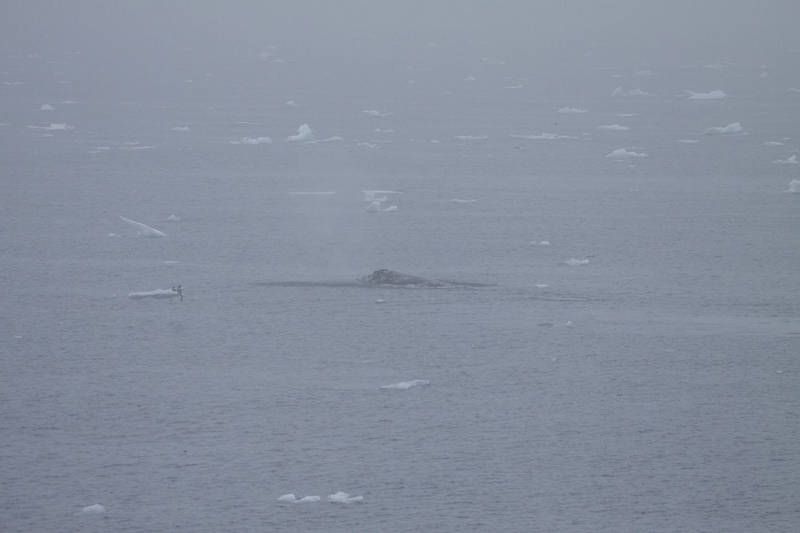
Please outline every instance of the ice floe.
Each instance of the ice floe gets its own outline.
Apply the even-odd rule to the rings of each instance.
[[[648,156],[647,154],[642,152],[630,151],[625,148],[618,148],[609,153],[604,157],[614,159],[624,159],[639,158],[643,158]]]
[[[151,237],[166,237],[165,233],[157,229],[147,225],[140,222],[135,221],[122,216],[119,216],[120,219],[137,229],[137,233],[142,236]]]
[[[241,139],[229,141],[230,144],[241,145],[248,145],[271,144],[273,140],[267,136],[262,136],[260,137],[242,137]]]
[[[539,241],[531,241],[532,246],[533,245],[540,246],[550,246],[551,244],[549,240],[543,240]]]
[[[626,131],[630,129],[628,126],[621,125],[617,124],[610,124],[606,125],[602,125],[598,126],[598,129],[610,131]]]
[[[406,390],[414,387],[421,386],[429,385],[431,381],[422,379],[415,379],[413,380],[400,382],[381,386],[380,389],[393,390]]]
[[[786,159],[782,159],[774,160],[773,163],[778,164],[788,164],[792,165],[794,164],[798,164],[797,154],[793,154]]]
[[[580,114],[589,112],[585,109],[581,108],[566,106],[558,109],[558,113],[567,114]]]
[[[784,144],[783,142],[779,141],[765,141],[763,144],[763,145],[768,146],[783,146]]]
[[[398,210],[398,206],[395,204],[388,204],[392,195],[401,194],[397,191],[385,190],[363,190],[364,201],[368,203],[366,210],[369,212],[390,212]]]
[[[291,99],[293,100],[288,100],[284,105],[288,107],[297,107],[298,105],[295,100]]]
[[[743,133],[743,128],[740,122],[734,122],[724,126],[720,126],[708,128],[705,132],[706,135],[711,135],[720,134],[724,135],[728,134]]]
[[[50,104],[45,103],[40,106],[40,110],[43,111],[53,111],[55,108]]]
[[[303,142],[311,140],[314,136],[313,131],[309,125],[304,123],[298,127],[297,134],[288,136],[286,141],[293,142]]]
[[[470,199],[454,198],[450,200],[452,201],[451,202],[458,204],[471,204],[476,202],[478,200],[474,199]]]
[[[800,179],[794,179],[789,183],[789,187],[786,192],[793,193],[800,193]]]
[[[800,94],[800,88],[791,87],[787,89],[787,92],[790,93]]]
[[[574,140],[578,139],[577,137],[557,134],[553,133],[544,132],[538,135],[530,134],[532,135],[518,134],[511,134],[511,137],[514,138],[532,140],[549,140],[566,139],[570,139]]]
[[[339,491],[335,493],[328,496],[328,501],[332,503],[339,503],[348,504],[363,501],[363,496],[352,496],[346,492]]]
[[[710,100],[723,99],[728,95],[723,91],[718,89],[707,92],[694,92],[690,90],[685,91],[689,94],[688,99],[693,100]]]
[[[186,132],[190,130],[190,127],[185,125],[181,126],[176,126],[170,129],[173,131],[180,132]]]
[[[177,222],[181,220],[182,219],[178,216],[174,214],[172,214],[168,216],[166,220],[170,222]]]
[[[378,144],[365,141],[361,141],[356,144],[358,146],[371,149],[377,149],[381,147]]]
[[[675,142],[686,144],[695,144],[701,142],[697,139],[679,139]]]
[[[104,513],[106,509],[103,505],[99,504],[94,504],[82,508],[81,511],[82,513],[93,514],[97,514]]]
[[[488,139],[488,136],[482,135],[456,135],[455,138],[456,139],[464,141],[479,140],[484,140]]]

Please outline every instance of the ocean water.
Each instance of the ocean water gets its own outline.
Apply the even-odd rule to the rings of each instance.
[[[387,64],[352,90],[329,71],[251,58],[235,68],[204,66],[152,80],[86,77],[79,56],[7,56],[1,89],[0,332],[0,528],[6,531],[650,531],[788,532],[800,524],[800,278],[799,195],[787,191],[799,168],[787,160],[797,152],[800,97],[785,77],[760,78],[757,66],[664,68],[639,83],[649,94],[612,96],[620,71],[580,64],[558,78],[534,75],[522,64],[476,62],[473,71],[430,64],[402,70]],[[428,278],[484,284],[443,288],[364,288],[346,283],[384,267]],[[180,285],[185,299],[129,299],[128,294]],[[149,239],[120,216],[157,228],[167,236]],[[287,142],[303,123],[313,130],[312,142]],[[686,93],[720,89],[725,98],[694,100]],[[709,136],[704,131],[738,122],[743,130]]]

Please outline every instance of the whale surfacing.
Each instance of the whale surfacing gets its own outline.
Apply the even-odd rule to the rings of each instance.
[[[430,280],[422,277],[410,275],[387,269],[379,269],[366,276],[359,279],[360,282],[370,286],[392,286],[415,287],[437,288],[447,286],[445,282],[434,280]]]

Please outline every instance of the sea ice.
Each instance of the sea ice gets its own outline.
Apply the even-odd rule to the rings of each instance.
[[[181,132],[185,132],[190,130],[189,126],[183,125],[185,126],[176,126],[170,129],[173,131]]]
[[[766,146],[783,146],[784,144],[783,142],[777,141],[767,141],[763,143]]]
[[[417,379],[412,380],[400,382],[392,384],[380,386],[381,389],[394,390],[406,390],[414,387],[427,385],[431,384],[429,380]]]
[[[289,100],[283,105],[290,107],[296,107],[299,105],[294,101],[296,100]]]
[[[28,126],[28,128],[33,129],[38,129],[46,131],[65,131],[74,129],[74,126],[69,125],[65,123],[51,123],[46,126]]]
[[[707,100],[724,99],[727,95],[724,91],[717,89],[706,93],[700,92],[694,92],[690,90],[685,91],[689,94],[689,100]]]
[[[797,154],[793,154],[787,158],[782,160],[783,159],[774,160],[773,163],[780,164],[798,164]]]
[[[642,158],[647,157],[647,154],[633,151],[629,151],[625,148],[621,148],[614,150],[605,156],[607,158],[615,159],[619,159]]]
[[[288,136],[286,141],[293,142],[303,142],[311,140],[313,137],[313,131],[308,124],[303,124],[298,127],[297,134]]]
[[[159,230],[145,224],[120,216],[120,218],[124,221],[137,229],[137,233],[142,236],[151,237],[166,237],[166,234]]]
[[[40,106],[40,110],[43,111],[53,111],[55,108],[50,104],[45,103]]]
[[[328,496],[328,501],[334,503],[342,503],[346,504],[363,501],[363,496],[352,496],[345,492],[340,491],[335,493]]]
[[[611,95],[612,97],[629,96],[650,96],[650,93],[638,88],[633,88],[626,91],[622,86],[618,86],[612,91]]]
[[[484,140],[488,139],[488,136],[482,135],[458,135],[454,137],[459,140],[463,140],[467,141],[472,140]]]
[[[789,187],[787,191],[787,192],[792,193],[800,193],[800,179],[794,179],[789,183]]]
[[[177,222],[181,220],[182,219],[178,216],[174,214],[171,214],[166,220],[170,222]]]
[[[739,133],[743,132],[743,128],[740,122],[734,122],[729,124],[726,126],[711,127],[705,131],[705,135],[724,134],[730,134]]]
[[[363,113],[373,117],[386,117],[392,115],[392,113],[390,112],[383,111],[372,109],[362,110]]]
[[[292,503],[312,503],[320,501],[320,497],[315,495],[305,496],[301,498],[297,498],[294,493],[291,493],[280,496],[277,501],[281,502]]]

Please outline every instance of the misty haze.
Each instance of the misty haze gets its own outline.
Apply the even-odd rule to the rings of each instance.
[[[800,4],[794,1],[306,1],[7,1],[0,6],[0,530],[11,532],[269,531],[294,532],[790,532],[800,525],[800,33]]]

